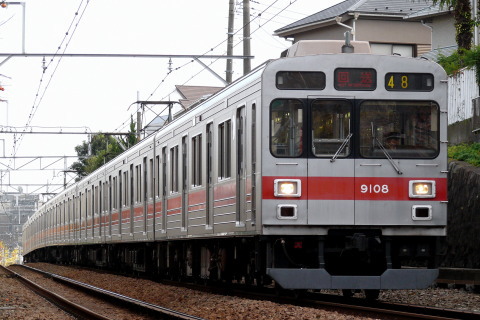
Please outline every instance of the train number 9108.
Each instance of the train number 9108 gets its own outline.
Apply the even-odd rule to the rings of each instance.
[[[361,188],[361,193],[374,193],[378,194],[381,193],[385,194],[389,193],[389,187],[388,185],[370,184],[362,184],[360,188]]]

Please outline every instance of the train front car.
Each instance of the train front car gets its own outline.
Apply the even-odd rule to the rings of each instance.
[[[367,296],[377,297],[380,289],[407,289],[424,288],[432,284],[439,272],[436,268],[443,240],[446,234],[447,210],[447,133],[447,77],[443,69],[435,63],[421,59],[365,54],[323,54],[280,59],[269,64],[263,75],[263,142],[262,159],[262,234],[267,236],[267,272],[281,287],[289,289],[343,289],[346,295],[353,289],[365,289]]]

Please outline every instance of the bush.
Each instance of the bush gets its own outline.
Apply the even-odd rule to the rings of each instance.
[[[475,166],[480,167],[480,143],[474,143],[470,144],[464,144],[453,146],[448,147],[448,157],[453,160],[463,161],[471,164]]]
[[[440,55],[437,62],[443,67],[449,76],[454,75],[464,68],[471,68],[476,67],[476,81],[480,86],[480,46],[471,48],[471,50],[459,49],[453,53],[449,56]]]

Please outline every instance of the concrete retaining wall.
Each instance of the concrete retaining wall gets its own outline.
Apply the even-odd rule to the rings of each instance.
[[[473,119],[471,118],[452,124],[448,126],[448,139],[449,145],[455,145],[465,143],[480,142],[480,133],[473,133],[472,131],[478,128],[472,124]]]
[[[449,163],[448,186],[448,229],[446,255],[443,264],[446,267],[469,268],[480,268],[480,168],[472,166],[466,163],[457,161]]]

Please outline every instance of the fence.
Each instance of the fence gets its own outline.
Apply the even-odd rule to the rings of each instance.
[[[468,119],[473,117],[473,100],[479,96],[479,88],[476,82],[475,67],[470,69],[463,69],[454,76],[449,77],[448,82],[448,125]]]

